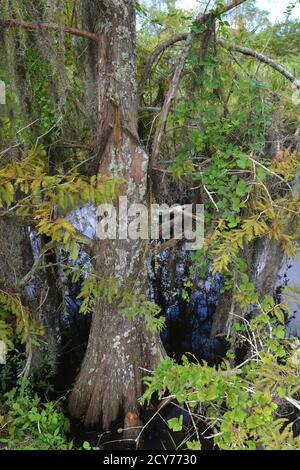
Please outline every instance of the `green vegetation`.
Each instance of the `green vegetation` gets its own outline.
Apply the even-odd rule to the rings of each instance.
[[[59,402],[49,401],[42,403],[41,400],[33,390],[28,380],[23,379],[18,381],[15,387],[3,395],[1,399],[0,412],[0,448],[8,450],[15,449],[30,450],[71,450],[74,444],[68,438],[70,431],[70,425],[68,420],[64,415]]]
[[[183,448],[192,449],[200,449],[206,438],[210,440],[221,450],[298,450],[300,443],[300,437],[294,437],[291,420],[282,417],[293,413],[293,406],[298,404],[300,388],[299,379],[300,355],[300,342],[298,338],[288,337],[284,327],[286,311],[289,307],[285,304],[275,305],[273,298],[268,296],[264,298],[261,304],[255,304],[257,298],[252,285],[242,284],[237,297],[244,305],[250,302],[257,308],[259,313],[254,320],[235,323],[236,341],[239,346],[246,345],[249,351],[247,359],[235,367],[233,363],[234,355],[233,349],[227,352],[227,358],[217,367],[211,367],[204,361],[198,362],[192,357],[184,356],[180,365],[169,357],[162,361],[152,376],[145,379],[147,389],[142,398],[143,403],[149,401],[156,392],[161,399],[165,393],[169,394],[180,409],[188,409],[193,424],[186,439],[182,444]],[[173,418],[167,423],[174,432],[183,431],[183,414],[178,418]],[[198,420],[205,424],[205,431],[200,435],[197,426]]]
[[[169,397],[180,413],[167,421],[171,432],[186,432],[180,447],[199,451],[208,441],[215,450],[288,450],[300,448],[300,438],[295,425],[300,409],[300,340],[287,327],[295,303],[299,304],[299,286],[290,286],[279,293],[276,283],[283,259],[298,258],[300,237],[299,136],[300,22],[292,16],[298,0],[288,5],[284,22],[273,24],[252,0],[248,0],[224,15],[225,2],[217,0],[205,21],[196,21],[192,12],[177,8],[175,1],[137,1],[137,107],[128,111],[127,94],[122,95],[122,78],[113,70],[116,62],[99,71],[98,42],[77,33],[98,32],[103,42],[108,38],[96,23],[96,10],[87,11],[86,1],[65,0],[50,6],[46,0],[5,1],[2,13],[0,78],[7,85],[6,106],[0,106],[0,449],[74,450],[65,396],[55,402],[48,397],[62,356],[60,323],[66,312],[66,282],[79,288],[74,295],[79,315],[94,314],[108,322],[111,310],[119,315],[116,323],[121,332],[101,324],[94,338],[104,335],[115,345],[124,340],[119,357],[115,351],[91,351],[99,363],[83,372],[83,383],[92,384],[85,378],[99,366],[98,377],[119,377],[124,368],[130,369],[127,394],[141,392],[140,370],[146,371],[141,406]],[[138,270],[133,271],[125,245],[102,245],[76,228],[69,216],[74,209],[111,202],[128,193],[137,202],[200,203],[205,205],[205,237],[203,249],[185,257],[189,272],[180,288],[180,299],[189,304],[197,281],[220,279],[221,288],[215,318],[219,315],[215,336],[223,339],[227,347],[226,356],[211,364],[187,351],[179,363],[167,356],[156,365],[159,347],[147,347],[145,337],[160,346],[159,336],[166,324],[161,307],[147,297],[145,264],[158,266],[157,245],[141,244]],[[122,404],[103,403],[115,420],[120,413],[138,415],[138,403],[126,407],[121,390],[114,392]],[[190,46],[168,113],[161,122],[172,80],[186,46]],[[86,395],[113,401],[109,388],[102,391],[100,378]],[[164,131],[156,160],[151,168],[151,155],[160,123]],[[96,262],[103,251],[111,257],[111,277]],[[104,411],[88,404],[82,415],[102,417]],[[121,24],[109,33],[123,35],[125,45],[128,32]],[[123,271],[121,275],[114,275],[113,249]],[[124,64],[134,67],[128,50],[121,54]],[[32,237],[40,244],[37,255],[32,248]],[[10,26],[9,21],[16,18],[27,24]],[[49,29],[45,25],[72,27],[71,34],[60,27]],[[138,113],[138,129],[129,127]],[[99,122],[98,114],[107,116],[107,123]],[[87,441],[82,447],[87,450],[96,448]],[[97,311],[97,305],[105,305],[106,312]],[[144,157],[143,175],[138,166]],[[90,260],[83,266],[81,254]],[[149,362],[140,365],[140,355]],[[171,248],[176,259],[177,244]],[[15,228],[7,235],[7,225]],[[126,336],[136,329],[133,339]],[[259,54],[271,59],[266,63]]]

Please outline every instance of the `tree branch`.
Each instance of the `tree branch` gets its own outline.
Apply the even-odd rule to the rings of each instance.
[[[74,149],[81,149],[90,151],[94,149],[95,144],[94,142],[89,144],[75,143],[70,142],[58,141],[56,144],[57,147],[67,148]]]
[[[219,39],[216,41],[223,47],[229,51],[235,51],[245,55],[250,56],[270,66],[280,73],[286,78],[293,83],[293,85],[300,89],[300,81],[279,63],[268,57],[252,49],[243,46],[232,44],[228,44],[225,40]],[[142,74],[142,77],[139,83],[139,91],[140,95],[142,94],[147,78],[151,72],[151,68],[162,52],[173,45],[184,40],[188,38],[188,33],[181,33],[158,45],[150,55],[148,59]],[[143,108],[140,108],[140,111],[146,110],[153,111],[158,111],[160,108],[154,108],[147,107]]]
[[[22,28],[31,31],[35,31],[41,29],[58,31],[71,34],[77,36],[89,39],[93,41],[98,41],[97,35],[93,33],[66,26],[53,23],[42,23],[36,24],[13,19],[8,20],[0,22],[0,28]]]
[[[231,51],[235,51],[245,55],[250,56],[268,65],[280,73],[291,82],[295,86],[300,90],[300,80],[298,79],[287,70],[279,63],[260,53],[252,49],[243,46],[232,44],[227,44],[224,40],[218,39],[218,43],[228,50]]]
[[[38,257],[35,261],[32,267],[28,273],[19,281],[19,287],[23,287],[27,285],[32,279],[40,267],[43,258],[46,253],[54,248],[55,248],[55,244],[52,240],[44,246],[41,252]]]
[[[154,165],[158,157],[166,121],[169,114],[173,99],[174,99],[187,58],[195,35],[194,29],[191,29],[187,36],[181,55],[179,59],[173,76],[171,81],[170,86],[160,113],[158,125],[155,133],[150,161],[150,168]],[[205,14],[200,14],[196,17],[195,24],[198,26],[204,25],[212,16],[217,17],[229,11],[245,2],[247,0],[233,0],[222,8],[222,10],[218,9]]]
[[[167,49],[178,42],[182,41],[187,39],[188,33],[183,32],[174,37],[171,38],[159,44],[153,51],[149,56],[143,70],[141,78],[138,85],[138,98],[140,98],[142,94],[148,78],[151,72],[151,70],[154,64],[158,59],[161,54]]]
[[[234,0],[230,2],[229,2],[222,7],[224,8],[215,11],[214,13],[213,11],[214,16],[217,16],[222,15],[228,12],[244,3],[247,0]]]

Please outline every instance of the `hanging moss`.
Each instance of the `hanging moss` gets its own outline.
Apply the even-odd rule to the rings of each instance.
[[[87,142],[91,140],[85,104],[85,74],[86,68],[83,62],[83,47],[87,46],[86,41],[66,35],[61,31],[26,31],[21,29],[8,29],[1,32],[1,55],[0,78],[7,85],[7,104],[1,111],[0,134],[3,145],[7,147],[16,140],[29,147],[42,135],[44,144],[53,146],[59,139],[67,141]],[[71,24],[76,20],[76,11],[73,2],[64,2],[44,0],[21,2],[14,0],[5,0],[3,7],[3,20],[15,18],[37,24],[42,22],[46,23]],[[59,160],[63,161],[60,151]]]

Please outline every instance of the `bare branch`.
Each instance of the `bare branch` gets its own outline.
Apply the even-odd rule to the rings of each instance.
[[[244,3],[245,3],[246,0],[233,0],[233,1],[226,4],[224,6],[221,10],[217,10],[215,13],[215,16],[220,15],[224,15],[222,14],[227,13],[233,9]]]
[[[96,34],[86,31],[80,30],[75,28],[57,24],[53,23],[42,23],[36,24],[13,19],[8,20],[0,22],[0,28],[22,28],[31,31],[35,31],[41,29],[58,31],[71,34],[77,36],[89,39],[97,42],[98,39]]]
[[[300,80],[298,79],[287,70],[279,63],[260,53],[250,48],[238,45],[226,43],[224,40],[218,39],[218,43],[228,50],[231,51],[235,51],[245,55],[250,56],[268,65],[280,73],[291,82],[295,86],[300,90]]]
[[[42,261],[44,256],[47,252],[55,247],[55,242],[51,241],[44,246],[39,256],[35,261],[32,267],[28,273],[19,281],[19,287],[23,287],[27,285],[32,279],[40,267]]]
[[[138,85],[138,97],[140,98],[142,94],[148,78],[151,72],[153,66],[163,52],[170,47],[178,42],[182,41],[187,39],[188,33],[183,32],[176,36],[172,37],[158,45],[149,56],[143,70],[141,78]]]
[[[230,52],[234,51],[254,58],[272,67],[290,81],[300,90],[300,81],[279,63],[260,53],[252,49],[243,46],[232,44],[227,44],[224,40],[218,39],[217,42]],[[142,74],[142,77],[139,83],[139,97],[142,93],[147,79],[151,71],[152,66],[161,54],[168,48],[177,43],[187,39],[189,33],[181,33],[158,45],[150,55],[148,59]],[[158,111],[159,108],[144,107],[146,108],[140,108],[141,112],[145,110],[154,111]],[[270,91],[275,97],[279,96],[276,92]],[[241,67],[241,64],[237,64]]]
[[[60,141],[56,143],[57,148],[58,147],[74,149],[81,149],[90,151],[94,149],[95,143],[87,144],[77,143]]]
[[[160,113],[159,121],[154,138],[151,156],[150,159],[150,166],[154,165],[158,157],[161,143],[164,131],[165,124],[171,108],[172,102],[175,96],[186,61],[195,35],[193,28],[188,34],[181,54],[171,81],[170,86]],[[234,1],[224,6],[222,10],[218,9],[206,14],[199,14],[194,23],[198,26],[206,24],[212,17],[217,17],[229,11],[245,2],[245,0],[234,0]]]

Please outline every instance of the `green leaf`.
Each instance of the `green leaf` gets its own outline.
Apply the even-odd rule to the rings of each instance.
[[[237,197],[233,197],[232,200],[232,207],[234,211],[239,212],[240,210],[241,204],[241,200]]]
[[[78,252],[78,247],[76,242],[73,242],[70,249],[70,253],[73,260],[76,261],[78,257],[79,251]]]
[[[286,390],[282,387],[278,387],[277,390],[277,391],[279,398],[283,399],[284,397],[285,399],[286,394]]]
[[[183,415],[180,415],[180,417],[175,417],[169,420],[168,419],[168,424],[170,428],[173,432],[179,432],[182,430],[183,422]]]
[[[201,450],[201,445],[199,441],[188,441],[187,444],[187,449],[190,450]]]
[[[285,337],[285,329],[284,325],[280,325],[276,326],[273,330],[273,334],[279,338],[280,339],[284,339]]]
[[[90,443],[86,441],[83,443],[83,449],[86,450],[90,450],[92,449]]]
[[[257,167],[256,169],[256,173],[258,177],[261,181],[264,181],[265,180],[267,176],[267,172],[261,167]]]
[[[249,188],[244,180],[239,180],[238,184],[236,188],[236,194],[239,196],[245,196],[250,190],[250,188]]]
[[[244,169],[250,168],[252,164],[247,155],[243,154],[239,155],[239,158],[236,163],[239,168]]]

